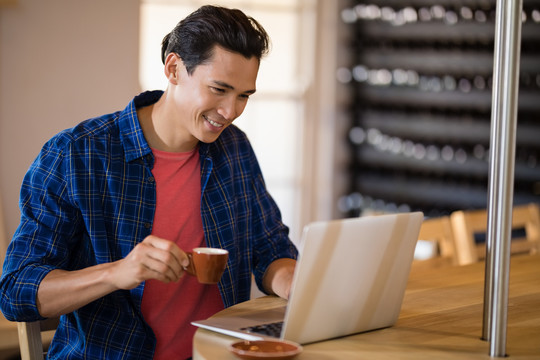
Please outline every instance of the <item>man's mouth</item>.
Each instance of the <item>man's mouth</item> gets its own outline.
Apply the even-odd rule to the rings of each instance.
[[[203,114],[203,118],[211,124],[212,126],[220,128],[221,127],[223,127],[223,124],[218,123],[214,121],[213,121],[206,116],[204,115]]]

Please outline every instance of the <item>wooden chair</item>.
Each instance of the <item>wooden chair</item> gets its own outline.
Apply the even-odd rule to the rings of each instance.
[[[59,318],[46,319],[46,320],[31,322],[17,322],[21,360],[39,360],[43,359],[46,352],[46,348],[50,342],[55,329],[57,328],[59,322]]]
[[[456,251],[459,265],[474,263],[480,259],[485,258],[486,252],[486,247],[485,242],[479,243],[475,240],[475,235],[480,234],[485,235],[487,231],[487,209],[478,210],[456,211],[450,215],[455,241]],[[540,251],[540,212],[538,204],[518,205],[513,208],[512,223],[512,230],[524,230],[525,237],[513,236],[511,243],[511,254],[526,253],[535,253]]]
[[[449,216],[440,216],[442,217],[430,218],[425,219],[422,224],[419,235],[419,241],[428,241],[434,243],[435,253],[435,257],[442,258],[442,262],[449,264],[457,264],[457,258],[455,249],[453,232]]]

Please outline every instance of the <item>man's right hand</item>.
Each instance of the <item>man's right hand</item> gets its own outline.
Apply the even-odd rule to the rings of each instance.
[[[189,264],[189,260],[185,252],[183,251],[173,242],[150,235],[137,245],[125,258],[114,263],[115,267],[114,271],[112,272],[113,282],[118,289],[131,289],[137,286],[143,281],[150,279],[156,279],[166,283],[178,281],[184,274],[186,268]]]

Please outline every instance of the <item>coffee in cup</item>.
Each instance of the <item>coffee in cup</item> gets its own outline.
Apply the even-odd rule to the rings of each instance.
[[[198,281],[203,284],[215,284],[219,282],[226,266],[228,258],[228,250],[218,248],[198,247],[200,248],[194,248],[191,252],[187,252],[190,263],[186,269],[189,274],[197,277]]]

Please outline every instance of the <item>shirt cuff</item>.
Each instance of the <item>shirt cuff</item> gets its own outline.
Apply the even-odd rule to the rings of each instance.
[[[37,305],[37,293],[40,283],[47,274],[55,268],[41,264],[33,264],[27,266],[15,273],[7,274],[4,280],[6,282],[3,286],[4,295],[2,301],[2,310],[6,318],[11,321],[25,322],[30,321],[35,321],[44,319],[39,313]]]

